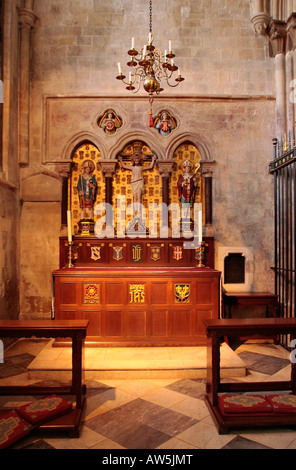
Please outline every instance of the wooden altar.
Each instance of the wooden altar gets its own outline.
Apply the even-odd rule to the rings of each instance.
[[[210,268],[183,267],[124,267],[120,268],[108,267],[88,268],[62,268],[53,272],[53,319],[86,319],[90,321],[87,331],[86,345],[113,346],[192,346],[206,345],[206,332],[203,320],[208,319],[218,319],[220,310],[220,272]]]
[[[206,345],[206,333],[203,320],[220,318],[220,273],[214,269],[214,237],[204,237],[201,244],[203,225],[212,223],[211,172],[204,168],[200,152],[193,144],[185,143],[177,148],[171,160],[160,160],[155,151],[141,141],[132,141],[119,150],[115,160],[102,160],[99,150],[87,142],[75,150],[67,184],[68,188],[64,185],[64,210],[62,220],[67,217],[68,237],[59,237],[59,269],[52,273],[52,318],[57,319],[89,319],[86,344],[126,346]],[[194,238],[196,243],[189,248],[190,239],[185,236]]]

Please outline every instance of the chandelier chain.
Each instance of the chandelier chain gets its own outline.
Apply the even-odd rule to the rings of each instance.
[[[130,49],[128,50],[129,60],[126,64],[131,67],[127,81],[121,69],[121,64],[118,62],[118,74],[116,78],[125,84],[127,90],[137,93],[140,89],[140,85],[143,84],[143,88],[149,95],[150,104],[152,107],[153,95],[159,95],[163,90],[161,83],[164,79],[169,87],[177,87],[184,79],[181,75],[180,69],[176,66],[174,61],[175,55],[172,49],[172,44],[169,40],[169,47],[163,55],[161,50],[155,48],[153,44],[152,27],[152,0],[149,0],[149,30],[148,43],[140,50],[135,49],[134,36],[132,39],[132,44]],[[178,75],[175,79],[175,83],[169,82],[175,71],[178,71]]]

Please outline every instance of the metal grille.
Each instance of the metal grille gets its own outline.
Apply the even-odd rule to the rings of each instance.
[[[296,292],[295,286],[296,256],[295,244],[296,240],[296,190],[295,186],[296,168],[296,149],[294,144],[292,149],[290,144],[285,148],[279,149],[278,141],[274,141],[275,153],[273,162],[270,165],[270,173],[273,174],[274,180],[275,230],[275,291],[279,298],[279,316],[282,318],[290,318],[296,316],[295,308]],[[280,338],[283,345],[289,346],[290,339],[287,335]]]

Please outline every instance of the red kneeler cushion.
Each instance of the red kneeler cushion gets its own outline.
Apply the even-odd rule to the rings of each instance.
[[[32,426],[18,415],[15,411],[11,411],[1,416],[0,419],[0,450],[8,447],[30,433]]]
[[[269,401],[272,407],[274,413],[282,414],[285,413],[296,413],[296,395],[288,394],[279,394],[275,395],[269,395],[265,397],[269,400]]]
[[[268,413],[272,412],[272,407],[270,403],[265,396],[257,395],[220,395],[219,398],[219,408],[223,414],[227,414],[258,413]]]
[[[64,399],[55,395],[53,395],[46,398],[41,399],[37,401],[31,402],[20,407],[16,410],[18,414],[30,423],[36,425],[40,424],[67,412],[71,411],[72,407],[72,403],[70,403]]]

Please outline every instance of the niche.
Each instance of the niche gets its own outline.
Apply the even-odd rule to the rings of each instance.
[[[224,260],[224,282],[227,284],[245,284],[245,257],[240,253],[230,253]]]
[[[218,246],[217,269],[221,271],[223,284],[226,290],[230,292],[251,292],[253,287],[253,279],[254,265],[253,248],[248,247]]]

